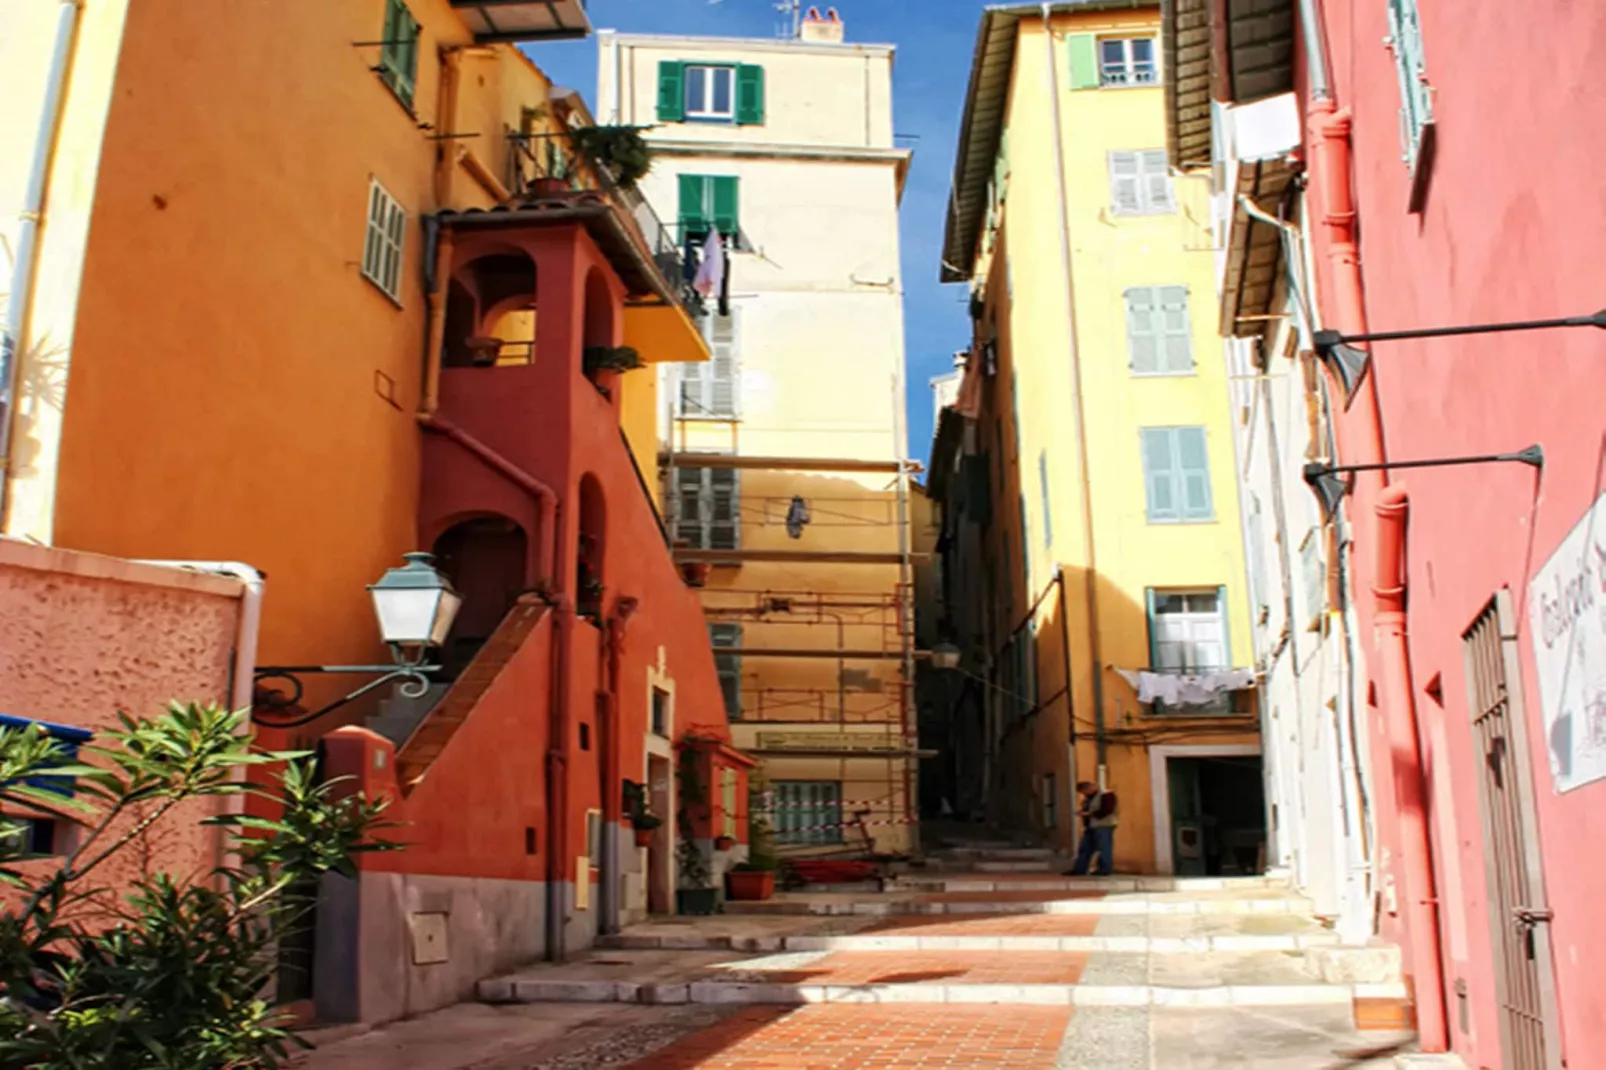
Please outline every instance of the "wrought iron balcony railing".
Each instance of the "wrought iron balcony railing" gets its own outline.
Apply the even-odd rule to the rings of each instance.
[[[589,193],[602,195],[628,222],[634,237],[663,280],[665,288],[696,319],[704,314],[704,299],[692,287],[685,253],[671,228],[665,225],[637,187],[618,182],[606,164],[581,150],[566,132],[526,133],[509,134],[509,189],[517,202],[528,203],[545,199],[562,200]]]

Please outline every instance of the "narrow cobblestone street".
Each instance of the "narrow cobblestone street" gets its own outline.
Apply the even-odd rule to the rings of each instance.
[[[1207,1070],[1227,1066],[1283,1070],[1391,1068],[1409,1035],[1395,1032],[1405,995],[1391,948],[1346,946],[1310,912],[1310,904],[1276,879],[1070,878],[1056,875],[1052,857],[999,851],[999,857],[950,859],[948,865],[1009,865],[1015,872],[936,871],[892,881],[884,890],[864,886],[785,893],[761,903],[729,903],[721,916],[654,920],[605,941],[605,946],[563,965],[539,965],[480,984],[481,1002],[326,1045],[309,1057],[305,1070],[612,1070],[849,1070],[853,1068],[989,1068],[1029,1070]]]

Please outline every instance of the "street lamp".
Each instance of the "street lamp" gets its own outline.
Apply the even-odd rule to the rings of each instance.
[[[310,674],[378,674],[376,678],[324,707],[291,720],[252,716],[270,727],[287,728],[308,723],[391,681],[400,680],[399,693],[406,698],[421,698],[430,686],[429,674],[440,671],[441,665],[425,663],[430,652],[444,643],[462,601],[448,579],[433,568],[431,553],[411,552],[403,555],[405,564],[390,569],[375,583],[368,586],[379,631],[393,658],[392,665],[333,665],[259,666],[253,677],[258,684],[270,679],[288,682],[291,689],[288,695],[274,688],[257,702],[262,711],[279,711],[295,706],[305,691],[299,676]]]
[[[932,667],[939,670],[950,670],[958,668],[961,657],[961,650],[953,644],[944,641],[935,644],[929,652],[929,660]]]
[[[1510,462],[1522,463],[1538,469],[1543,468],[1544,458],[1542,448],[1536,444],[1517,452],[1434,459],[1351,465],[1331,465],[1314,462],[1304,465],[1302,476],[1317,498],[1322,510],[1324,522],[1331,520],[1341,501],[1351,488],[1351,482],[1343,478],[1340,474],[1362,471],[1451,466],[1485,463]]]
[[[1606,330],[1606,308],[1593,314],[1544,320],[1507,322],[1392,331],[1347,335],[1334,330],[1321,330],[1314,332],[1312,340],[1315,353],[1332,371],[1342,389],[1344,405],[1347,409],[1355,392],[1369,370],[1370,362],[1369,350],[1356,349],[1354,343],[1359,343],[1574,327],[1593,327]]]
[[[433,555],[422,551],[403,554],[405,564],[388,570],[378,582],[368,586],[382,639],[394,649],[412,650],[443,645],[462,600],[448,580],[432,566]]]

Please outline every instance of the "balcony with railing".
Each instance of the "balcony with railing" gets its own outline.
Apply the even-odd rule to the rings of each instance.
[[[511,133],[507,136],[505,185],[512,196],[498,207],[443,213],[442,224],[457,233],[487,230],[505,232],[564,225],[582,225],[625,289],[623,316],[624,342],[649,363],[707,361],[709,352],[700,327],[704,300],[691,286],[691,276],[671,228],[665,225],[635,185],[616,176],[617,167],[583,149],[571,131]],[[508,351],[505,347],[494,355],[500,362],[519,355]],[[460,343],[472,348],[478,339],[469,338]]]

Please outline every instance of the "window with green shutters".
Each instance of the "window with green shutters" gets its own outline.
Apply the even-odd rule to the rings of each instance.
[[[1181,286],[1146,286],[1127,288],[1126,294],[1129,365],[1134,375],[1163,375],[1192,374],[1195,369],[1191,348],[1190,323],[1186,288]]]
[[[709,623],[708,630],[727,715],[730,720],[740,720],[742,711],[740,688],[741,666],[741,655],[734,650],[741,646],[743,631],[741,624],[723,623]]]
[[[379,62],[379,73],[381,78],[404,104],[411,108],[414,100],[420,27],[403,0],[387,0],[386,13]]]
[[[764,69],[757,65],[706,63],[691,61],[661,61],[658,70],[657,118],[661,122],[718,122],[752,125],[763,124],[765,116],[765,84]]]
[[[1425,62],[1416,0],[1388,0],[1389,37],[1387,41],[1395,61],[1401,94],[1400,127],[1402,158],[1414,178],[1410,208],[1418,211],[1425,189],[1421,176],[1430,164],[1434,123],[1432,91],[1426,80]]]
[[[739,234],[739,186],[737,177],[682,174],[678,180],[678,219],[681,238],[703,238],[713,229],[732,239]]]
[[[1150,523],[1158,523],[1213,520],[1214,516],[1205,434],[1203,427],[1161,427],[1141,429],[1140,435],[1147,504],[1147,518]]]
[[[806,845],[839,843],[843,840],[842,817],[842,784],[838,781],[774,781],[773,786],[775,810],[773,824],[775,842],[785,845]]]

